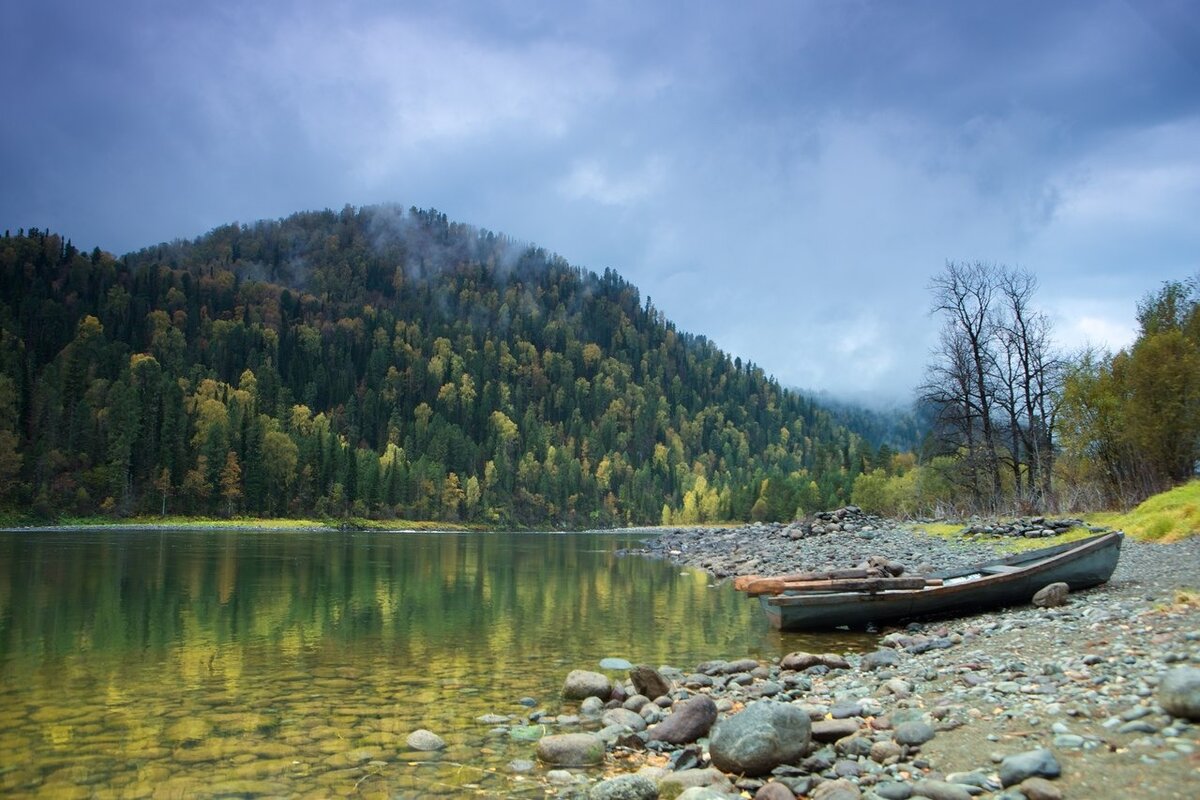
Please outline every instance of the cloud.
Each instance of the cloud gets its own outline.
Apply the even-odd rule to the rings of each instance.
[[[986,12],[961,3],[765,3],[675,8],[610,0],[563,5],[452,0],[434,5],[364,1],[331,4],[298,0],[188,5],[117,1],[94,13],[57,0],[21,0],[0,48],[0,67],[23,87],[19,124],[0,127],[0,164],[7,181],[0,208],[7,225],[52,225],[84,243],[118,250],[301,209],[388,202],[438,208],[453,218],[539,244],[586,268],[618,270],[684,330],[702,334],[793,385],[839,392],[880,392],[903,398],[919,381],[938,323],[928,315],[927,280],[949,259],[985,260],[1025,267],[1041,278],[1040,302],[1054,314],[1064,340],[1126,336],[1137,299],[1165,279],[1187,277],[1200,267],[1200,89],[1196,17],[1188,5],[1016,1]],[[55,30],[37,41],[12,31]]]
[[[596,159],[582,159],[573,163],[569,172],[559,184],[559,191],[570,200],[586,200],[609,206],[628,206],[651,195],[663,185],[665,168],[662,158],[655,156],[648,156],[639,167],[621,174],[606,168]]]

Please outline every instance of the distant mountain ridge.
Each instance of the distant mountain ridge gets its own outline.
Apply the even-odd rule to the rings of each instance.
[[[703,337],[681,332],[612,269],[597,275],[533,246],[447,219],[434,210],[349,206],[340,211],[301,212],[280,220],[222,226],[193,240],[159,244],[116,259],[100,250],[82,254],[57,234],[32,229],[0,240],[0,487],[7,505],[32,505],[45,514],[160,512],[398,517],[555,527],[782,518],[847,502],[854,477],[876,457],[875,449],[810,398],[784,389],[755,365],[732,359]]]

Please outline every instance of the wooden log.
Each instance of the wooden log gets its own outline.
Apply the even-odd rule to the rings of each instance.
[[[889,590],[910,590],[926,588],[928,586],[941,586],[941,579],[928,579],[917,577],[880,578],[794,582],[782,582],[783,591],[797,592],[814,591],[830,592],[835,591],[858,592],[875,592]]]
[[[759,594],[764,593],[758,587],[770,585],[776,585],[772,582],[796,583],[817,581],[866,579],[870,577],[870,573],[864,569],[853,568],[834,570],[814,571],[772,576],[751,575],[735,577],[733,584],[735,590]]]
[[[942,583],[941,578],[866,578],[849,581],[830,581],[772,582],[764,581],[755,587],[756,591],[752,591],[751,595],[777,595],[790,591],[863,591],[863,593],[874,593],[878,591],[923,589],[927,587],[940,587]]]

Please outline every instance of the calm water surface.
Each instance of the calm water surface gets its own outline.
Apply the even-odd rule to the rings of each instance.
[[[557,698],[567,671],[596,668],[605,656],[690,669],[702,660],[746,656],[770,659],[797,648],[824,651],[864,645],[863,640],[784,636],[770,629],[755,604],[697,572],[615,552],[636,542],[629,534],[415,534],[302,532],[87,531],[0,534],[0,794],[11,796],[147,798],[152,797],[285,796],[421,797],[435,795],[544,796],[540,769],[517,775],[506,767],[512,759],[532,759],[534,746],[475,721],[482,714],[512,715],[511,727],[530,711],[516,702],[529,696],[548,714],[575,712]],[[432,755],[408,751],[404,738],[418,727],[443,735],[448,749]]]

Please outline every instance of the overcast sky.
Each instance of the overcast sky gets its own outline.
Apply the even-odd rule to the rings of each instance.
[[[6,4],[0,31],[0,71],[9,94],[0,131],[0,226],[48,228],[118,254],[164,240],[193,237],[226,222],[280,217],[299,210],[390,202],[436,208],[455,219],[535,243],[589,269],[615,268],[679,326],[761,365],[786,385],[906,403],[921,378],[938,323],[928,315],[928,280],[949,260],[982,260],[1023,267],[1040,278],[1039,297],[1063,345],[1123,346],[1132,340],[1136,300],[1164,282],[1200,272],[1200,3],[1190,0],[1151,2],[623,2],[332,2],[14,1]]]

